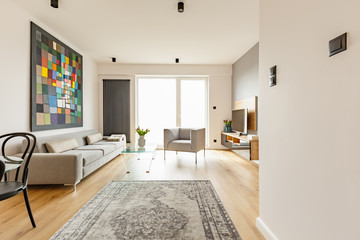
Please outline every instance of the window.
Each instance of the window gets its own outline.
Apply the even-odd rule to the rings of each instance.
[[[208,120],[207,78],[191,77],[137,77],[137,109],[136,113],[137,125],[141,128],[148,128],[152,131],[146,135],[146,142],[161,144],[163,141],[163,129],[175,127],[203,127],[207,128]]]

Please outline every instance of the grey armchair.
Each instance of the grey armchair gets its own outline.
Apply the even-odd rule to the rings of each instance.
[[[204,158],[205,156],[205,128],[172,128],[170,129],[164,129],[164,161],[165,159],[165,151],[168,150],[186,152],[195,152],[195,163],[197,163],[197,152],[203,149],[204,151]]]

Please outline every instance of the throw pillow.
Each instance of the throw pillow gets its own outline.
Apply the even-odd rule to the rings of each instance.
[[[103,138],[102,134],[100,133],[95,133],[97,134],[88,135],[86,138],[88,144],[92,144],[102,140]]]
[[[72,138],[70,139],[68,139],[51,142],[48,142],[45,144],[47,149],[49,153],[59,153],[79,147],[78,143],[77,143],[76,139]]]

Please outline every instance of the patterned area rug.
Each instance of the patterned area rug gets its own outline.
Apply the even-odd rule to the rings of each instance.
[[[169,239],[241,239],[230,218],[226,212],[210,181],[113,181],[104,188],[60,229],[50,239]]]

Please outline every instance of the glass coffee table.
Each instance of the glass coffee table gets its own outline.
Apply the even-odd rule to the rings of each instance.
[[[156,156],[156,151],[158,147],[158,145],[156,144],[148,144],[143,147],[140,147],[136,144],[131,144],[125,149],[120,153],[125,154],[136,154],[138,155],[137,158],[139,160],[145,155],[151,155],[151,156],[149,167],[147,171],[146,169],[146,173],[150,172],[151,165]],[[126,170],[126,173],[130,173],[130,171],[125,164],[123,156],[121,158],[124,166]]]

